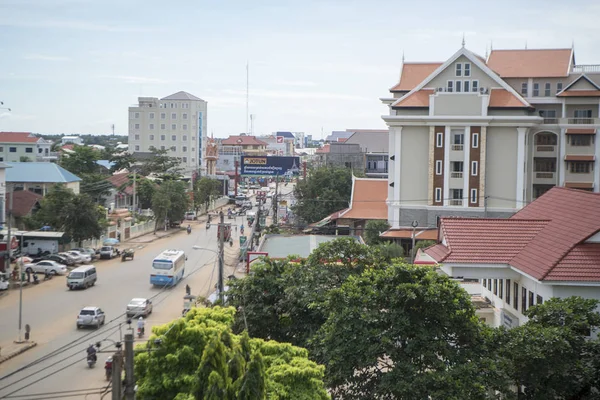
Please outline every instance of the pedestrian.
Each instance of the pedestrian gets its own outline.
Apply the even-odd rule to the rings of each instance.
[[[191,294],[191,290],[190,286],[186,284],[186,294],[189,296]]]

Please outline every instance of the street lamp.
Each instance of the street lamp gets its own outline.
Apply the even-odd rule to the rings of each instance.
[[[412,234],[412,239],[411,258],[411,264],[414,264],[415,254],[415,232],[418,225],[418,221],[416,220],[415,220],[411,223],[412,229],[413,227]]]

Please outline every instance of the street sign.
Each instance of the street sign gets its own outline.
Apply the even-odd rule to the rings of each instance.
[[[299,166],[300,164],[300,158],[298,157],[270,156],[241,156],[241,175],[268,176],[298,176],[300,172]]]
[[[266,216],[261,216],[259,222],[260,225],[264,227],[266,224]]]
[[[240,236],[239,239],[240,243],[240,247],[242,247],[247,240],[247,236]]]

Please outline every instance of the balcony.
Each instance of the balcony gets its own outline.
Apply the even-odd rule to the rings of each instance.
[[[555,172],[535,172],[535,178],[538,179],[554,179]]]
[[[451,146],[451,150],[456,151],[463,151],[463,144],[452,144]]]
[[[600,73],[600,65],[577,65],[573,67],[573,72],[576,73]]]
[[[547,145],[543,144],[545,145],[535,145],[534,150],[534,157],[547,158],[553,158],[557,157],[557,146],[555,145]]]
[[[587,125],[600,124],[600,119],[598,118],[565,118],[561,119],[561,123],[563,123],[575,125]]]
[[[451,172],[451,178],[462,178],[463,176],[463,172]]]
[[[450,199],[449,201],[449,205],[452,206],[462,206],[463,204],[463,199]]]
[[[557,118],[544,118],[543,120],[543,124],[548,125],[555,125],[559,123],[559,119]]]
[[[532,182],[535,185],[556,185],[557,183],[557,173],[555,172],[538,171],[534,171]]]

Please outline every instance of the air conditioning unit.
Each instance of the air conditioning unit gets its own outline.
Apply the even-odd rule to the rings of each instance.
[[[443,87],[438,87],[437,90],[437,92],[444,92],[445,90],[445,88]]]
[[[487,94],[489,93],[489,89],[486,87],[480,87],[479,91],[481,95],[482,94]]]

